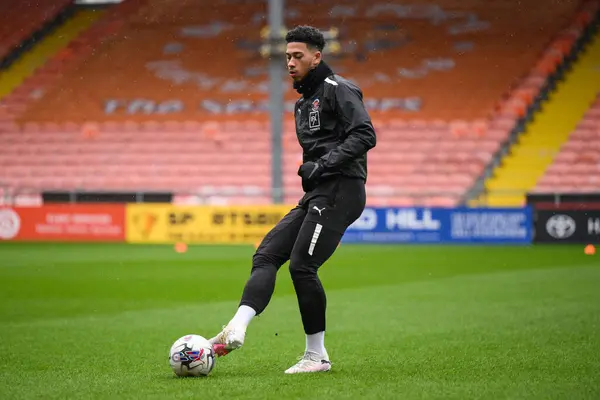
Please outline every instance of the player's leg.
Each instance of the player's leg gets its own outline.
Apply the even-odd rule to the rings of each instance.
[[[245,285],[238,310],[230,321],[218,335],[210,339],[217,355],[222,356],[234,349],[241,347],[244,343],[246,330],[253,317],[263,312],[270,300],[274,291],[277,272],[281,266],[288,260],[306,214],[304,209],[299,206],[291,210],[263,239],[253,256],[251,274]]]
[[[297,236],[302,226],[306,214],[306,210],[298,206],[293,209],[266,235],[258,247],[253,257],[253,264],[250,276],[243,290],[240,306],[246,306],[252,308],[258,315],[264,311],[271,299],[275,287],[276,275],[280,267],[289,260]]]
[[[333,255],[342,237],[341,233],[312,221],[305,221],[299,234],[290,258],[290,272],[296,293],[302,321],[306,337],[306,345],[304,357],[299,363],[288,369],[286,373],[325,371],[330,369],[329,357],[324,345],[324,339],[326,320],[325,316],[327,299],[324,289],[317,273],[318,269]]]
[[[329,357],[324,344],[324,340],[326,325],[326,295],[318,275],[319,268],[334,254],[347,227],[360,216],[365,206],[365,191],[363,182],[354,179],[342,178],[330,194],[313,199],[309,204],[307,216],[299,233],[290,258],[290,271],[296,292],[303,325],[306,336],[306,347],[304,357],[295,365],[288,369],[285,373],[315,372],[330,370]]]

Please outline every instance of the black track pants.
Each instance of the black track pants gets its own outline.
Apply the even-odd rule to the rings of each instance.
[[[345,231],[361,214],[364,209],[366,200],[365,188],[363,180],[340,177],[336,177],[321,184],[314,190],[306,194],[301,200],[264,238],[254,255],[251,275],[245,286],[240,304],[252,307],[259,315],[266,308],[274,291],[276,276],[279,269],[285,262],[290,261],[289,269],[294,284],[305,333],[312,334],[326,330],[326,295],[318,275],[318,270],[334,253]]]

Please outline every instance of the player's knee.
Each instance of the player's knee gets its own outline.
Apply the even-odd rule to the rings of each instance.
[[[289,265],[289,269],[292,280],[314,279],[317,272],[317,268],[312,267],[307,263],[300,259],[296,259],[292,258]]]
[[[276,258],[266,254],[257,252],[253,255],[252,269],[265,269],[274,268],[277,270],[283,263],[276,259]]]

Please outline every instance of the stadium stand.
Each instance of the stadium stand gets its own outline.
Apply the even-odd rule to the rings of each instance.
[[[569,136],[567,141],[561,146],[560,150],[549,167],[545,171],[543,176],[538,182],[533,192],[546,193],[562,192],[567,193],[578,193],[597,192],[600,187],[600,94],[594,103],[587,111],[582,119]]]
[[[533,120],[528,125],[524,133],[513,147],[510,154],[504,158],[495,175],[487,184],[487,204],[493,206],[519,206],[526,203],[525,195],[536,187],[552,191],[568,189],[580,191],[598,190],[594,167],[585,173],[579,166],[590,166],[590,160],[594,159],[594,142],[590,142],[590,147],[578,155],[573,153],[574,146],[579,146],[583,143],[577,141],[583,132],[597,130],[599,125],[595,124],[593,108],[585,114],[600,91],[600,34],[596,33],[586,49],[574,64]],[[564,162],[569,159],[573,168],[568,171]],[[570,142],[571,132],[575,142]]]
[[[58,26],[51,32],[36,42],[34,46],[20,57],[16,59],[7,67],[0,71],[0,99],[12,92],[16,88],[39,67],[46,63],[47,59],[62,49],[82,31],[88,28],[91,23],[102,14],[94,10],[87,10],[83,9],[78,11],[73,10],[68,21]]]
[[[309,21],[320,26],[344,26],[342,48],[349,47],[351,42],[356,42],[356,52],[368,59],[364,61],[350,50],[332,62],[337,71],[358,81],[371,98],[379,100],[396,100],[398,109],[407,117],[417,119],[466,119],[487,118],[495,103],[536,61],[551,36],[566,25],[573,14],[576,2],[558,2],[543,10],[525,11],[529,0],[522,3],[523,13],[514,13],[516,2],[446,1],[431,9],[425,5],[412,11],[381,11],[371,2],[359,2],[351,6],[356,17],[342,17],[332,11],[331,18],[315,17],[312,3],[292,2],[287,5],[296,11],[293,18],[288,18],[288,25]],[[192,12],[201,7],[201,2],[157,1],[149,2],[131,17],[118,36],[105,40],[85,60],[85,65],[66,75],[48,96],[54,99],[51,105],[42,101],[29,109],[22,120],[35,121],[148,121],[150,117],[155,120],[214,118],[214,108],[235,100],[261,101],[266,97],[264,60],[257,54],[264,18],[254,18],[264,12],[264,3],[239,4],[231,9],[229,2],[216,3],[203,13]],[[174,106],[175,112],[167,112],[169,99],[183,102],[183,111]],[[409,15],[402,19],[402,29],[389,28],[397,21],[399,12]],[[388,38],[389,45],[382,39],[369,41],[365,31]],[[338,9],[337,2],[320,2],[322,8]],[[287,101],[294,101],[297,96],[290,88],[286,94]],[[138,99],[149,99],[153,104],[131,104]],[[212,100],[216,105],[202,107],[203,100]],[[449,17],[451,11],[466,14],[458,18]],[[222,119],[232,120],[232,104],[229,115],[221,115]],[[248,119],[247,113],[239,113],[238,119]],[[257,21],[249,27],[246,20]],[[163,103],[162,113],[156,103]]]
[[[23,84],[0,104],[1,180],[9,186],[21,185],[33,188],[174,190],[183,193],[197,193],[216,202],[268,202],[270,198],[270,135],[266,107],[265,60],[259,56],[260,30],[266,22],[264,5],[254,2],[217,2],[198,14],[199,1],[131,0],[113,8]],[[548,77],[564,57],[596,11],[597,2],[552,1],[551,6],[539,8],[534,1],[478,1],[438,0],[434,4],[416,0],[411,6],[392,3],[320,1],[317,15],[314,2],[287,2],[287,26],[305,22],[326,29],[333,26],[340,27],[342,53],[327,58],[335,70],[361,84],[379,134],[379,141],[370,158],[369,200],[371,204],[397,204],[453,205],[463,202],[465,194],[506,141],[518,118],[522,118]],[[294,202],[300,193],[296,172],[300,156],[294,135],[292,117],[288,112],[284,136],[284,186],[288,201]],[[286,81],[286,108],[298,97]]]
[[[33,37],[60,14],[67,7],[73,2],[69,0],[38,0],[35,2],[31,2],[19,0],[3,0],[0,4],[0,62],[16,49],[25,45]]]

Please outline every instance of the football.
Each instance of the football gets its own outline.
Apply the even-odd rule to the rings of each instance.
[[[180,338],[174,342],[170,350],[169,357],[170,365],[174,373],[180,377],[189,377],[208,376],[214,368],[215,362],[214,352],[212,346],[208,340],[200,335],[190,334]]]

